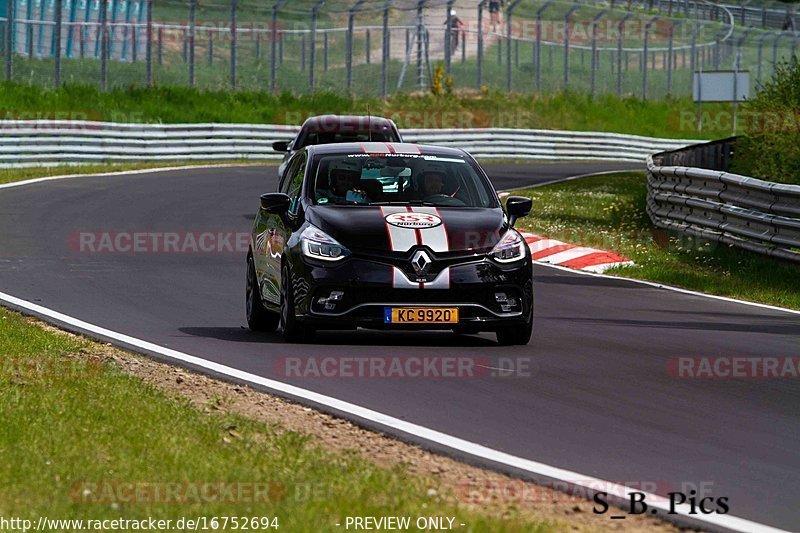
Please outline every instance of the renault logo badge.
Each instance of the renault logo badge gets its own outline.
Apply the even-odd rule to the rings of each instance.
[[[432,262],[430,256],[423,250],[418,250],[413,254],[411,261],[413,267],[415,271],[418,275],[423,275],[428,269]]]

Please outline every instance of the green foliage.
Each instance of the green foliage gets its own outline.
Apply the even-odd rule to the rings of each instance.
[[[738,173],[773,181],[800,184],[800,115],[800,63],[795,55],[790,61],[776,65],[774,76],[760,89],[755,98],[745,104],[743,109],[759,119],[754,121],[757,126],[740,138],[736,156],[732,170]]]
[[[94,86],[67,84],[59,90],[0,81],[0,108],[3,118],[81,119],[135,123],[195,123],[202,122],[299,124],[310,115],[329,113],[365,114],[368,106],[373,114],[393,118],[401,128],[468,128],[491,127],[555,129],[588,131],[606,131],[650,136],[694,139],[723,137],[731,134],[730,130],[704,129],[702,136],[696,132],[695,107],[689,98],[642,101],[632,97],[600,96],[593,98],[580,93],[562,92],[547,95],[508,93],[487,88],[470,92],[454,89],[451,80],[442,73],[440,92],[445,98],[431,94],[399,94],[388,99],[360,98],[327,92],[298,95],[287,92],[210,90],[160,86],[151,88],[132,86],[103,92]],[[703,108],[711,112],[730,109],[724,104],[711,104]]]

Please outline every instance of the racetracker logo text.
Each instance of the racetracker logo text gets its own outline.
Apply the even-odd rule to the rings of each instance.
[[[178,254],[209,253],[243,253],[247,251],[250,243],[250,234],[243,232],[219,231],[178,231],[174,232],[152,231],[144,231],[136,232],[123,231],[119,232],[79,232],[71,234],[67,240],[67,246],[72,252],[87,253],[121,253],[125,254],[154,253],[174,253]]]

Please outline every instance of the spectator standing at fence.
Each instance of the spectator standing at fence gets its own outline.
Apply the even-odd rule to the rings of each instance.
[[[451,51],[455,52],[459,45],[459,42],[464,40],[463,37],[465,24],[456,14],[456,10],[450,10],[450,19]]]
[[[500,13],[505,0],[490,0],[489,3],[490,23],[492,33],[497,31],[497,26],[501,25],[501,17]]]
[[[792,31],[792,32],[796,31],[795,18],[795,12],[794,8],[787,8],[785,19],[782,28],[783,31]]]

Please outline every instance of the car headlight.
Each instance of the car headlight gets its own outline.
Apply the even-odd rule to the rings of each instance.
[[[491,252],[490,255],[495,261],[502,263],[508,263],[520,260],[524,258],[528,250],[527,243],[517,231],[509,230]]]
[[[334,239],[318,228],[309,224],[308,227],[301,233],[300,238],[302,253],[307,257],[329,261],[339,261],[351,253],[343,246]]]

